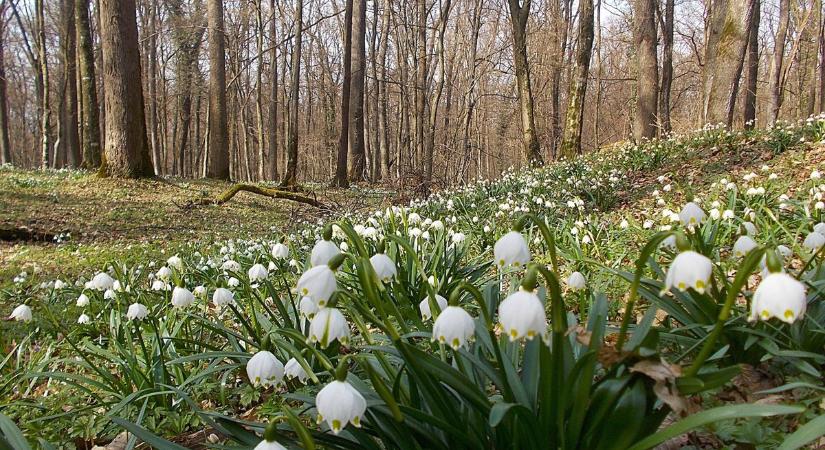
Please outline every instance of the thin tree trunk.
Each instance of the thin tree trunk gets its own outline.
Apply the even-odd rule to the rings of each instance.
[[[566,114],[564,134],[560,150],[560,157],[571,157],[582,152],[581,139],[583,124],[584,104],[594,35],[594,6],[592,0],[579,0],[579,13],[578,44],[573,77],[570,84],[568,108]]]
[[[352,181],[362,181],[367,180],[366,165],[364,104],[365,94],[366,59],[365,50],[366,24],[366,0],[355,0],[353,6],[351,44],[352,48],[351,61],[351,81],[349,101],[350,105],[349,130],[352,138],[350,144],[352,156],[352,165],[349,177]]]
[[[389,115],[388,87],[387,82],[387,55],[389,43],[390,21],[390,15],[391,5],[390,0],[385,0],[384,5],[384,10],[382,18],[382,40],[379,52],[379,59],[381,66],[380,82],[378,84],[380,100],[379,115],[379,126],[381,155],[380,168],[381,177],[384,181],[390,178]]]
[[[62,36],[62,53],[65,87],[63,94],[63,122],[61,127],[62,133],[61,141],[67,165],[71,167],[80,167],[81,159],[79,128],[78,94],[77,77],[77,53],[76,28],[74,8],[74,0],[61,0],[61,14],[63,23]]]
[[[427,60],[427,20],[428,14],[427,0],[417,0],[416,5],[416,12],[417,18],[416,27],[417,33],[415,65],[416,63],[415,88],[415,111],[414,115],[415,125],[415,156],[414,160],[420,165],[425,162],[425,133],[424,128],[428,87],[427,82],[428,69]]]
[[[5,27],[6,23],[5,18],[5,14],[7,5],[4,1],[0,6],[0,165],[5,164],[12,164],[12,159],[10,143],[8,115],[7,86],[5,68]]]
[[[673,52],[675,0],[666,0],[661,23],[662,35],[662,64],[661,83],[659,93],[658,113],[659,119],[659,132],[663,135],[669,133],[672,129],[670,113],[671,101],[671,93],[673,77]]]
[[[298,118],[301,53],[303,28],[303,0],[297,0],[296,3],[294,24],[295,30],[295,41],[292,54],[290,81],[289,118],[287,145],[287,158],[286,171],[280,185],[290,188],[297,187],[298,143]]]
[[[223,5],[221,0],[207,0],[207,9],[210,77],[209,84],[209,105],[211,124],[208,131],[209,135],[209,160],[207,166],[206,176],[210,178],[230,179],[229,162],[229,152],[227,131],[228,125],[226,103],[226,77],[225,34],[223,12]]]
[[[82,113],[81,135],[82,139],[82,167],[91,170],[99,168],[101,161],[99,111],[96,77],[94,62],[94,46],[91,31],[90,18],[88,6],[89,0],[75,0],[75,16],[77,31],[79,85]]]
[[[779,10],[778,25],[774,41],[774,46],[770,71],[770,100],[768,110],[768,125],[772,125],[777,121],[782,101],[782,76],[785,50],[785,46],[790,18],[790,0],[779,0]]]
[[[527,52],[527,26],[531,4],[531,0],[524,0],[523,4],[519,6],[519,0],[508,0],[512,32],[514,61],[517,87],[520,104],[524,158],[530,165],[543,165],[543,160],[535,126],[535,116]],[[581,0],[585,3],[590,3],[590,42],[592,47],[592,0]],[[589,57],[590,46],[588,46],[588,65]]]
[[[636,109],[633,124],[635,141],[652,138],[656,135],[658,91],[658,73],[656,23],[655,18],[656,0],[634,0],[634,41],[636,53],[637,71]]]
[[[258,149],[257,158],[258,180],[263,182],[266,178],[266,150],[264,132],[263,95],[263,89],[264,51],[263,0],[256,0],[256,27],[255,31],[257,42],[257,59],[258,65],[256,73],[256,99],[257,133]]]
[[[269,175],[271,180],[278,180],[278,107],[279,102],[278,77],[277,40],[276,17],[276,7],[275,0],[270,0],[270,7],[271,15],[269,33],[270,31],[270,72],[272,78],[270,82],[269,123],[270,132],[269,137]]]
[[[346,0],[345,9],[343,48],[344,52],[343,63],[343,81],[341,101],[341,125],[338,146],[336,172],[332,182],[333,186],[342,187],[346,187],[349,185],[347,169],[349,145],[349,127],[350,125],[349,112],[351,104],[350,99],[350,92],[352,80],[352,41],[354,0]]]
[[[755,127],[756,117],[757,88],[759,65],[759,36],[758,36],[761,11],[761,0],[756,0],[754,7],[754,12],[749,25],[748,38],[747,60],[746,65],[747,70],[746,74],[745,91],[745,95],[743,109],[743,120],[745,129],[751,129]]]
[[[36,19],[38,60],[39,64],[41,84],[40,101],[40,123],[41,145],[41,165],[42,169],[46,169],[50,167],[50,140],[49,135],[50,127],[50,90],[48,64],[46,46],[44,11],[43,0],[35,0]]]

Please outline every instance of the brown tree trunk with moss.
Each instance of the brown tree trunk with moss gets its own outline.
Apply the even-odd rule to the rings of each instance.
[[[1,20],[5,17],[6,8],[7,6],[4,1],[0,6],[0,164],[12,164],[12,159],[9,134],[8,112],[7,93],[7,87],[5,71],[5,56],[4,52],[5,36],[5,20]]]
[[[134,75],[141,73],[135,3],[135,0],[100,0],[98,4],[100,11],[100,27],[104,81],[104,104],[106,115],[105,146],[101,174],[108,176],[125,178],[148,177],[153,175],[145,126],[144,107],[141,77]]]
[[[221,0],[207,0],[208,47],[210,73],[209,86],[209,111],[210,123],[208,131],[208,147],[209,151],[206,174],[207,178],[230,179],[229,162],[229,150],[227,133],[228,127],[226,99],[226,65],[223,5]]]
[[[592,0],[579,0],[579,11],[578,42],[575,65],[569,91],[569,102],[566,115],[564,132],[559,154],[563,158],[569,158],[581,153],[581,138],[583,126],[584,103],[594,36],[594,4]]]
[[[531,0],[524,0],[522,5],[519,0],[508,0],[513,43],[514,63],[518,95],[520,103],[522,134],[524,156],[527,162],[532,165],[543,165],[543,160],[535,126],[535,115],[527,53],[527,26],[531,4]],[[591,5],[590,35],[592,40],[592,0],[582,0]]]
[[[77,32],[79,87],[80,104],[82,113],[81,129],[82,167],[89,170],[99,169],[101,162],[101,150],[99,122],[99,110],[94,62],[94,51],[89,12],[89,0],[75,0],[75,16]]]
[[[298,143],[298,123],[300,83],[300,74],[301,54],[303,34],[303,0],[296,0],[294,27],[295,40],[291,60],[290,89],[287,146],[287,159],[286,168],[283,179],[281,181],[281,185],[291,189],[297,187]]]

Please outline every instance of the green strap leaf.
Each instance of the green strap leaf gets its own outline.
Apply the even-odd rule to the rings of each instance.
[[[802,426],[793,433],[785,437],[784,443],[777,450],[792,450],[800,448],[816,440],[825,434],[825,415],[821,415]]]
[[[164,439],[133,423],[120,418],[113,418],[112,421],[136,436],[150,446],[159,450],[186,450],[186,448]]]

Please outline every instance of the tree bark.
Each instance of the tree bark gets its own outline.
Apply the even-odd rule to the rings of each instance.
[[[351,142],[352,165],[349,177],[352,181],[364,181],[368,179],[367,174],[365,142],[365,113],[364,108],[366,64],[365,46],[366,30],[366,0],[355,0],[353,6],[351,71],[351,86],[349,99],[350,103],[350,122],[349,131],[352,137]]]
[[[75,16],[77,31],[79,87],[82,123],[81,124],[82,160],[82,167],[89,170],[99,169],[101,161],[99,109],[95,68],[94,63],[94,45],[91,30],[88,0],[75,0]]]
[[[278,180],[278,107],[279,102],[278,79],[277,39],[276,16],[276,7],[275,0],[270,0],[270,10],[272,15],[270,22],[270,72],[272,78],[270,83],[269,124],[269,175],[272,180]]]
[[[46,46],[46,39],[43,0],[35,0],[35,7],[37,36],[36,39],[38,55],[40,85],[41,89],[39,101],[40,134],[41,142],[41,168],[46,169],[51,166],[50,155],[50,117],[51,113],[50,106],[50,90],[48,64]]]
[[[782,100],[782,77],[785,47],[790,17],[790,0],[779,0],[779,10],[778,25],[774,41],[774,46],[770,71],[770,100],[768,110],[768,125],[773,125],[778,118]]]
[[[349,128],[350,124],[349,113],[351,104],[350,99],[350,93],[352,78],[352,66],[351,62],[352,56],[352,41],[354,0],[346,0],[345,11],[343,46],[344,53],[343,62],[343,81],[341,101],[341,125],[338,146],[336,172],[332,184],[338,187],[347,187],[349,184],[347,166],[348,162],[349,140]]]
[[[227,116],[225,34],[223,12],[223,5],[221,0],[207,0],[207,18],[208,28],[210,77],[209,82],[209,112],[210,116],[209,137],[209,150],[206,177],[210,178],[225,179],[230,179],[229,162],[229,151],[227,131],[228,127]]]
[[[389,104],[387,78],[387,55],[389,43],[390,19],[390,14],[391,4],[389,0],[384,1],[384,9],[382,17],[382,40],[380,46],[378,59],[381,65],[380,74],[380,80],[377,84],[379,91],[380,102],[379,111],[379,136],[381,156],[380,167],[380,173],[381,179],[386,180],[390,178],[390,156],[389,133]]]
[[[7,5],[3,2],[0,6],[0,165],[5,164],[13,164],[10,143],[8,113],[7,90],[7,86],[5,70],[5,39],[6,25],[5,14]]]
[[[81,167],[81,156],[79,128],[77,69],[77,45],[76,26],[74,8],[74,0],[61,0],[61,13],[63,25],[61,38],[62,42],[62,54],[64,74],[63,107],[62,116],[63,122],[61,127],[62,135],[60,141],[67,165],[71,167]]]
[[[581,138],[583,126],[584,103],[594,36],[594,5],[592,0],[579,0],[579,11],[578,44],[574,69],[569,92],[569,104],[566,115],[564,135],[560,149],[560,156],[569,158],[581,153]]]
[[[671,100],[671,93],[673,77],[673,54],[675,0],[665,0],[665,6],[663,11],[661,24],[662,34],[662,64],[661,83],[659,91],[658,116],[659,116],[659,132],[663,135],[669,133],[672,129],[670,114]]]
[[[755,127],[756,119],[757,88],[759,65],[759,36],[758,36],[761,11],[761,0],[756,0],[754,7],[754,12],[748,27],[748,47],[747,52],[745,92],[743,110],[743,121],[745,129],[751,129]]]
[[[633,29],[637,68],[636,108],[633,122],[634,136],[636,141],[653,138],[656,134],[658,90],[657,32],[655,18],[656,0],[635,0],[633,4],[634,8],[634,25]]]
[[[100,26],[104,80],[104,103],[106,115],[105,149],[100,174],[116,177],[141,177],[153,175],[145,127],[143,96],[141,78],[135,74],[141,74],[135,4],[134,0],[100,0],[98,4],[101,18]]]
[[[514,62],[518,94],[520,103],[523,147],[524,157],[530,165],[543,165],[543,160],[535,126],[535,116],[527,52],[527,24],[532,0],[526,0],[520,5],[520,0],[508,0],[513,43]],[[592,0],[581,0],[585,3],[590,3],[590,41],[592,46]],[[588,49],[588,65],[589,63],[589,47]]]
[[[291,60],[290,88],[288,130],[287,143],[287,161],[285,174],[281,182],[282,187],[295,188],[297,184],[298,146],[298,119],[301,53],[303,33],[303,0],[296,0],[294,25],[295,29],[295,40]]]

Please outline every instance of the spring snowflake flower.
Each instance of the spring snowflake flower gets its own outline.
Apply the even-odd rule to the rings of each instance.
[[[791,323],[803,317],[807,306],[806,288],[803,284],[791,276],[784,273],[771,273],[760,283],[755,292],[752,300],[749,321],[754,321],[758,319],[765,320],[775,317],[787,323]]]
[[[215,306],[221,306],[229,304],[234,304],[235,301],[233,292],[228,289],[224,288],[217,288],[213,294],[212,301]]]
[[[310,297],[321,307],[325,306],[328,301],[337,288],[337,282],[333,271],[327,264],[313,267],[304,273],[299,279],[297,285],[298,294],[304,297]]]
[[[709,286],[712,272],[712,263],[710,259],[694,251],[685,251],[676,256],[668,270],[665,282],[665,291],[674,288],[683,291],[692,288],[699,293],[704,293],[705,288]]]
[[[129,306],[127,311],[126,316],[128,320],[142,320],[146,318],[148,314],[148,310],[146,306],[142,304],[138,303],[134,303]]]
[[[285,375],[287,379],[293,379],[297,378],[300,382],[305,384],[308,378],[308,375],[301,364],[295,358],[291,358],[285,365]]]
[[[721,213],[718,208],[712,208],[709,212],[710,217],[714,220],[718,220],[721,216]]]
[[[509,266],[520,267],[525,265],[530,261],[531,257],[527,242],[521,233],[515,230],[507,233],[499,239],[494,246],[494,260],[499,267],[504,267]]]
[[[466,237],[465,233],[457,232],[452,235],[451,239],[452,243],[457,244],[459,244],[465,241]]]
[[[433,326],[432,339],[447,344],[456,349],[467,345],[469,341],[473,339],[474,335],[474,325],[472,317],[463,309],[457,306],[446,306],[438,316]]]
[[[810,179],[813,180],[817,180],[821,178],[821,175],[819,171],[817,170],[813,170],[810,175]]]
[[[56,290],[60,290],[65,288],[66,287],[66,283],[59,279],[58,279],[56,280],[55,280],[53,288]]]
[[[735,257],[743,257],[749,253],[749,252],[758,247],[758,245],[750,236],[746,235],[741,235],[734,244],[733,249],[733,253]]]
[[[814,231],[819,233],[825,235],[825,223],[821,222],[814,225],[813,230]],[[57,288],[57,285],[55,285],[55,288]]]
[[[722,219],[727,220],[731,220],[735,218],[735,216],[734,211],[730,209],[727,209],[722,212]]]
[[[183,287],[175,287],[173,290],[171,300],[172,305],[177,308],[185,308],[191,305],[195,301],[195,297],[193,293],[187,289]]]
[[[164,281],[168,281],[171,279],[172,273],[171,269],[167,266],[163,266],[158,270],[156,274],[157,278]]]
[[[568,278],[566,282],[569,288],[574,291],[578,291],[584,289],[586,286],[586,280],[584,276],[579,272],[575,270]]]
[[[341,253],[338,247],[332,241],[326,240],[321,240],[316,243],[311,252],[310,261],[311,265],[314,267],[327,265],[331,259]]]
[[[277,259],[286,260],[289,256],[289,248],[285,244],[281,243],[276,243],[271,250],[271,254],[273,258]]]
[[[744,230],[746,234],[751,236],[756,235],[758,231],[756,227],[752,222],[747,221],[742,223],[742,227]]]
[[[91,321],[90,317],[87,314],[83,313],[78,318],[77,323],[81,325],[89,324]]]
[[[261,386],[265,388],[271,386],[276,386],[282,382],[285,374],[285,367],[271,352],[264,350],[256,353],[250,358],[246,365],[247,376],[254,387]]]
[[[508,335],[511,342],[520,339],[525,338],[531,341],[536,335],[545,336],[547,328],[544,306],[538,297],[535,293],[522,290],[519,290],[506,298],[499,306],[499,319],[502,331]]]
[[[76,305],[76,306],[81,307],[85,307],[89,305],[90,304],[90,300],[87,295],[83,294],[79,294],[81,295],[77,298]]]
[[[621,229],[627,229],[629,226],[629,222],[625,219],[623,219],[620,223],[619,225]]]
[[[28,322],[32,320],[33,316],[31,308],[28,305],[22,304],[16,307],[12,312],[9,318],[17,321]]]
[[[808,234],[803,242],[803,246],[813,252],[818,251],[825,243],[825,235],[819,233],[815,231]]]
[[[264,439],[259,443],[255,446],[253,450],[286,450],[288,449],[274,440],[268,440]]]
[[[105,272],[101,272],[96,274],[93,278],[87,285],[88,288],[97,290],[102,291],[113,288],[115,280]]]
[[[227,260],[222,264],[221,268],[226,271],[233,272],[239,272],[241,269],[241,264],[233,260]]]
[[[419,309],[423,320],[427,320],[431,319],[432,315],[431,309],[430,307],[429,296],[426,296],[419,304]],[[435,300],[439,307],[442,311],[447,307],[448,303],[447,299],[440,295],[436,294],[435,296]]]
[[[326,348],[330,343],[337,340],[346,346],[350,335],[350,330],[345,318],[338,308],[322,308],[315,315],[310,324],[309,335],[308,342],[313,343],[318,342],[322,348]]]
[[[420,223],[422,219],[421,219],[420,215],[414,212],[408,215],[408,222],[411,224],[416,224]]]
[[[182,270],[183,266],[183,262],[181,258],[177,255],[175,255],[167,259],[167,265],[174,268],[178,270]]]
[[[306,318],[311,319],[320,309],[318,305],[312,298],[306,296],[301,298],[299,307],[301,315]]]
[[[397,274],[397,269],[393,260],[383,253],[377,253],[370,258],[370,262],[379,279],[385,283],[389,283]]]
[[[254,264],[248,271],[248,275],[250,282],[255,282],[265,280],[269,274],[267,268],[260,264]]]
[[[203,298],[206,298],[207,294],[207,290],[205,286],[201,285],[195,287],[193,292],[195,296]]]
[[[700,206],[693,202],[688,202],[683,208],[679,214],[678,217],[684,227],[692,227],[701,224],[704,220],[706,216],[705,213]]]
[[[335,380],[328,384],[317,394],[315,403],[318,414],[317,418],[318,424],[325,421],[334,434],[338,434],[349,423],[360,429],[360,424],[367,407],[364,397],[351,385],[346,381]]]

